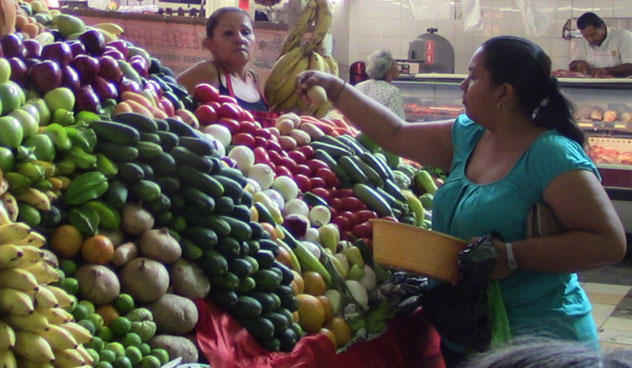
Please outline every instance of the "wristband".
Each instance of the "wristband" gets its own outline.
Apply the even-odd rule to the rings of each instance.
[[[505,244],[505,248],[507,260],[507,263],[511,271],[513,272],[517,271],[518,267],[513,251],[512,243],[508,242],[506,243]]]

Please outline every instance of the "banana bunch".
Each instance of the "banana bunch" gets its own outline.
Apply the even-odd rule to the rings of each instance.
[[[119,25],[115,23],[100,23],[93,26],[96,29],[101,33],[102,33],[106,41],[109,42],[117,40],[124,33],[124,29]]]
[[[59,280],[60,276],[56,269],[44,261],[44,253],[40,248],[45,245],[45,238],[31,229],[28,225],[11,221],[4,206],[0,206],[0,316],[0,367],[74,367],[91,366],[95,361],[82,345],[93,339],[89,331],[73,321],[73,316],[67,311],[72,310],[76,301],[62,289],[50,284]]]
[[[322,43],[332,24],[332,8],[328,0],[309,0],[303,9],[295,27],[288,34],[281,45],[281,56],[274,65],[264,87],[264,95],[274,111],[293,111],[303,114],[313,115],[317,117],[323,117],[331,108],[331,103],[319,107],[312,106],[300,99],[296,91],[296,78],[298,74],[306,70],[316,70],[338,75],[338,65],[331,55],[322,55]],[[310,38],[304,45],[302,40],[313,20],[315,25]]]

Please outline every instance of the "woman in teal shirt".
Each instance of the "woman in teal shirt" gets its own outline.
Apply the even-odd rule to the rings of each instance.
[[[513,336],[542,334],[548,337],[579,341],[598,347],[597,334],[588,299],[577,281],[576,272],[604,266],[621,260],[625,253],[625,232],[600,182],[596,169],[583,150],[584,136],[575,124],[568,102],[560,92],[555,79],[551,77],[551,61],[540,47],[526,39],[504,36],[490,39],[478,48],[470,61],[468,77],[461,83],[466,114],[452,121],[407,124],[392,113],[331,75],[309,71],[298,76],[298,89],[303,94],[314,85],[322,86],[340,111],[382,147],[398,155],[451,172],[449,178],[436,194],[433,212],[433,229],[466,239],[476,238],[497,230],[506,242],[495,241],[498,257],[491,279],[498,279]],[[538,238],[525,238],[526,213],[536,203],[547,203],[566,230],[560,234]]]

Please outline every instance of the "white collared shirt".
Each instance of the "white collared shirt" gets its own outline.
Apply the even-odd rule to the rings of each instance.
[[[585,60],[591,67],[600,68],[611,67],[627,63],[632,63],[632,31],[607,28],[607,33],[606,37],[600,46],[591,46],[585,38],[579,39],[571,44],[571,60]]]

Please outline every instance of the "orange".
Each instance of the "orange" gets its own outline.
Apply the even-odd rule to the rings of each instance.
[[[294,270],[292,270],[292,272],[294,276],[294,280],[291,282],[295,284],[297,288],[297,292],[294,294],[296,295],[304,293],[305,285],[305,283],[301,274]]]
[[[22,27],[21,32],[28,34],[30,38],[34,38],[38,35],[39,31],[39,27],[34,23],[27,23]]]
[[[320,295],[316,298],[320,301],[323,306],[325,313],[325,321],[327,321],[332,318],[334,314],[333,307],[331,303],[327,297],[323,295]]]
[[[343,346],[352,339],[352,333],[351,329],[345,320],[341,317],[336,316],[327,321],[324,326],[325,328],[331,330],[335,334],[338,347],[342,347]]]
[[[321,328],[318,332],[318,334],[321,334],[326,336],[332,343],[335,350],[337,347],[337,342],[335,334],[330,330],[325,328]]]
[[[275,259],[289,268],[292,269],[292,265],[291,256],[288,250],[283,247],[284,246],[279,246],[278,249],[279,253]]]
[[[96,313],[98,314],[103,318],[105,327],[106,326],[110,326],[111,322],[120,316],[119,315],[119,314],[115,307],[111,305],[103,305],[98,307],[97,306]]]
[[[319,273],[312,271],[303,272],[302,276],[305,284],[304,293],[316,296],[317,295],[322,295],[326,290],[326,284],[323,278]]]
[[[96,235],[86,239],[83,244],[81,250],[81,255],[84,261],[91,264],[106,264],[111,261],[114,251],[113,245],[110,239],[103,235]]]
[[[323,326],[325,315],[324,309],[321,302],[314,296],[306,294],[301,294],[297,296],[298,302],[299,325],[306,331],[309,333],[317,332]]]
[[[71,225],[62,225],[54,231],[51,237],[51,249],[58,255],[65,258],[70,258],[77,254],[81,248],[82,244],[84,240],[82,235],[78,229]]]

